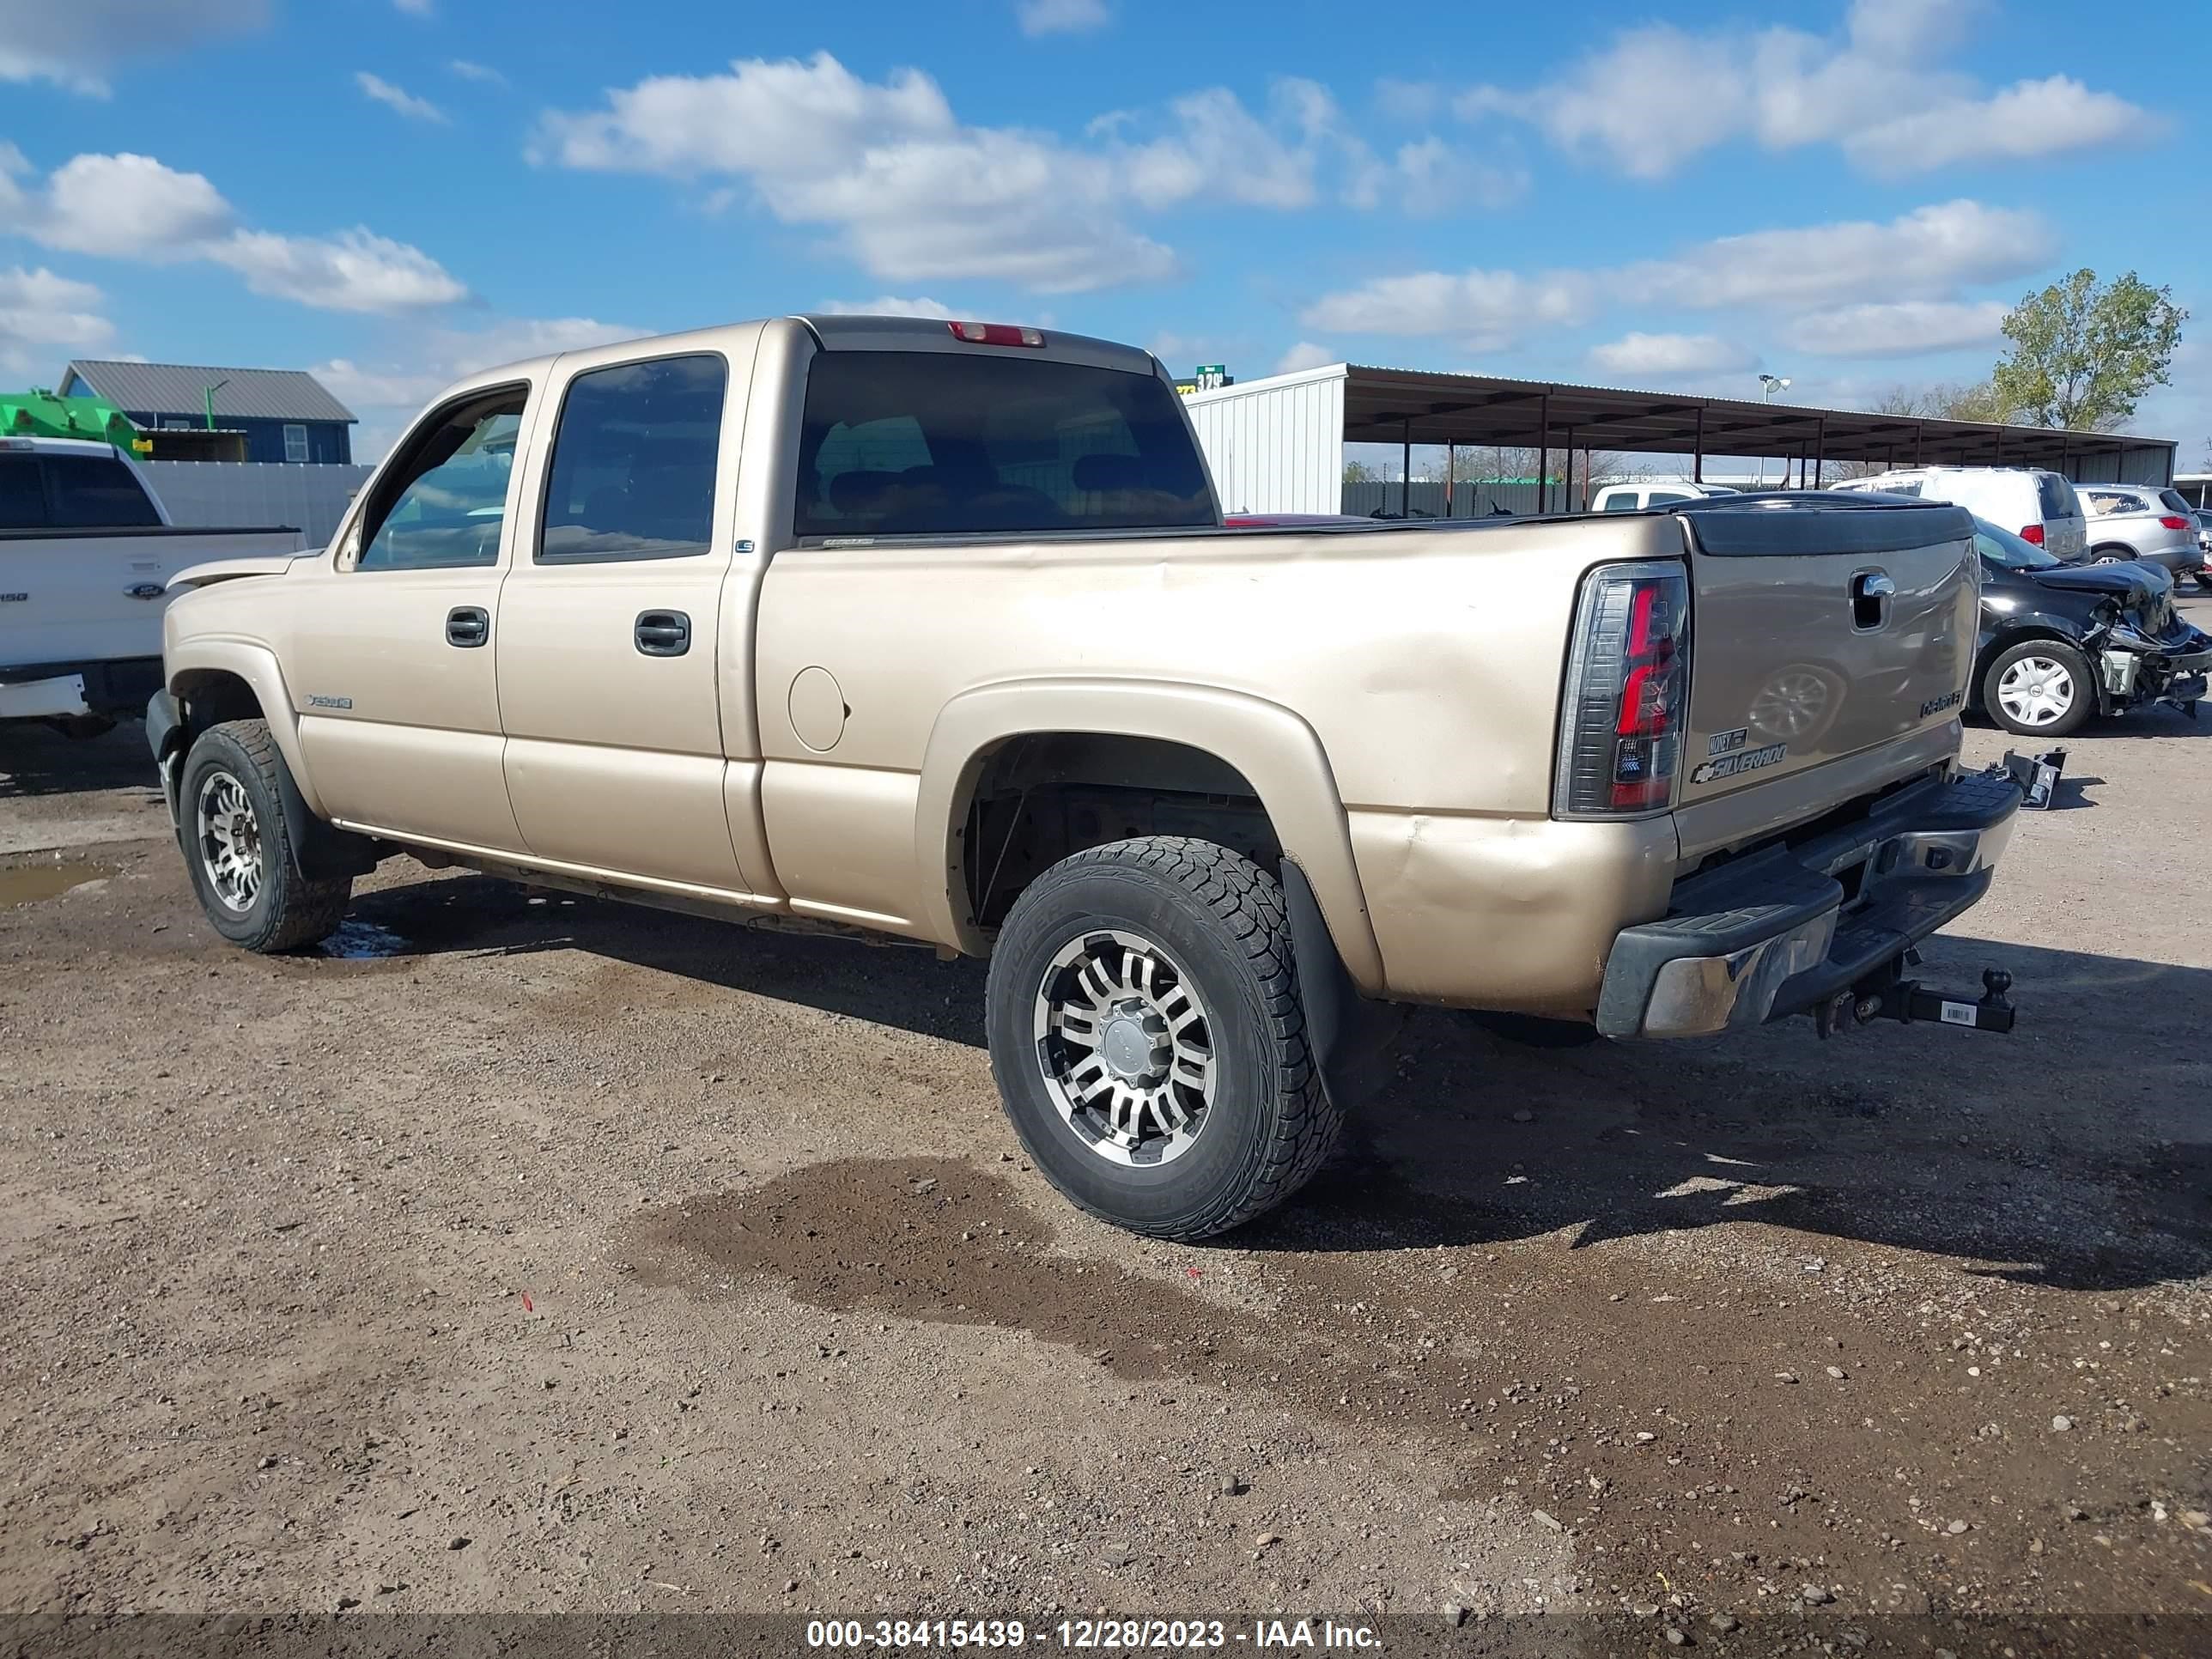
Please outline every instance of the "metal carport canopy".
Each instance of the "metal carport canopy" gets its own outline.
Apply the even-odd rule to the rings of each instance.
[[[2130,434],[2071,431],[1347,364],[1344,395],[1344,440],[1357,442],[1591,449],[1703,455],[1790,457],[1894,464],[2033,465],[2065,471],[2087,455],[2118,454],[2158,441]]]

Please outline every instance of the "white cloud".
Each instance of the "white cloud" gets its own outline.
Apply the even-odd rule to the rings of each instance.
[[[239,272],[253,292],[322,308],[354,312],[394,312],[450,303],[465,297],[466,289],[420,249],[377,235],[360,227],[326,237],[297,237],[240,229],[226,240],[205,249],[203,256]]]
[[[31,234],[52,247],[104,256],[162,259],[191,257],[198,246],[227,232],[234,220],[231,206],[203,174],[174,171],[149,156],[125,153],[114,155],[82,154],[70,160],[51,175],[43,210],[27,226]]]
[[[191,47],[204,41],[263,27],[270,18],[270,0],[0,0],[0,81],[45,80],[70,90],[101,98],[110,95],[106,76],[124,61]]]
[[[364,94],[373,100],[385,105],[407,119],[435,124],[446,124],[448,118],[437,106],[367,71],[357,71],[355,79]]]
[[[1986,100],[1954,101],[1874,125],[1845,137],[1845,153],[1869,171],[1892,174],[1922,172],[1960,161],[2030,160],[2160,135],[2169,125],[2112,94],[2094,91],[2070,76],[2055,76],[2041,81],[2023,82]]]
[[[455,58],[448,61],[447,69],[451,73],[463,79],[481,83],[505,86],[508,83],[506,76],[497,69],[465,59]]]
[[[1130,216],[1212,202],[1278,210],[1304,209],[1330,195],[1363,207],[1383,198],[1472,193],[1487,200],[1519,187],[1514,178],[1464,162],[1439,143],[1413,144],[1383,164],[1348,127],[1326,88],[1292,77],[1273,85],[1265,111],[1254,111],[1223,88],[1191,92],[1156,112],[1116,111],[1091,121],[1081,142],[1021,129],[963,125],[934,79],[908,68],[870,82],[823,52],[805,61],[741,59],[718,76],[655,77],[611,91],[599,111],[549,112],[539,124],[532,159],[580,168],[726,180],[705,193],[710,209],[727,205],[732,183],[781,222],[827,228],[841,250],[877,279],[901,283],[975,278],[1006,280],[1042,291],[1072,291],[1163,279],[1178,269],[1173,252],[1130,223]]]
[[[27,189],[19,181],[31,171],[14,146],[0,145],[0,231],[14,231],[53,248],[157,264],[197,259],[218,264],[240,273],[252,290],[325,309],[362,312],[409,310],[465,298],[466,289],[422,250],[357,228],[322,238],[285,235],[242,226],[234,208],[204,175],[172,169],[152,157],[131,154],[80,154]]]
[[[1588,276],[1579,272],[1553,272],[1530,278],[1510,271],[1474,270],[1459,273],[1428,272],[1372,279],[1357,288],[1324,296],[1304,308],[1300,319],[1307,326],[1328,331],[1449,337],[1473,349],[1499,349],[1533,329],[1578,323],[1589,312],[1595,291]]]
[[[1111,21],[1111,11],[1105,0],[1018,0],[1015,8],[1018,21],[1023,33],[1034,38],[1051,33],[1090,32],[1105,27]]]
[[[2003,301],[1908,301],[1897,302],[1847,305],[1805,313],[1795,319],[1787,331],[1788,343],[1800,349],[1827,356],[1883,357],[1908,356],[1995,343],[2001,337],[2000,325],[2008,307]]]
[[[1747,233],[1711,240],[1673,258],[1644,262],[1619,272],[1614,284],[1626,296],[1700,308],[1723,308],[1745,305],[1820,305],[1951,296],[1960,286],[2014,276],[2045,265],[2058,250],[2051,226],[2033,210],[1999,208],[1963,199],[1916,209],[1887,222],[1854,222]]]
[[[1589,355],[1595,368],[1616,374],[1673,374],[1711,373],[1748,368],[1756,361],[1754,353],[1712,334],[1650,333],[1633,331],[1620,338],[1594,347]]]
[[[1531,123],[1561,149],[1639,179],[1667,177],[1693,156],[1727,142],[1746,138],[1771,151],[1834,142],[1856,167],[1882,174],[1918,172],[1960,161],[2027,158],[2057,154],[2155,133],[2166,125],[2127,101],[2063,76],[2020,82],[1991,94],[1942,60],[1971,41],[1973,6],[1954,0],[1856,0],[1839,36],[1778,26],[1753,30],[1729,25],[1697,32],[1663,23],[1626,27],[1556,77],[1528,89],[1481,84],[1463,93],[1455,106],[1466,119],[1502,115]]]
[[[1405,210],[1417,215],[1445,212],[1470,203],[1490,209],[1505,206],[1526,195],[1531,180],[1526,168],[1477,159],[1432,137],[1401,146],[1393,161],[1398,198]]]
[[[817,308],[824,313],[872,315],[945,319],[951,319],[956,314],[951,308],[937,300],[921,296],[908,298],[884,295],[872,300],[854,301],[832,300],[822,301]]]
[[[1393,118],[1410,122],[1425,122],[1433,118],[1443,105],[1443,90],[1433,82],[1382,77],[1375,83],[1376,102],[1383,112]]]
[[[99,289],[41,268],[0,267],[0,369],[12,374],[32,373],[38,365],[36,349],[85,349],[105,346],[113,337],[113,326],[97,309],[103,299]],[[50,361],[44,365],[50,374],[54,366]]]
[[[1340,355],[1320,344],[1302,341],[1292,345],[1279,359],[1273,372],[1279,374],[1294,373],[1344,361]]]
[[[1449,339],[1476,349],[1496,349],[1547,326],[1576,324],[1607,307],[1752,313],[1775,325],[1798,349],[1835,355],[1928,351],[1988,340],[2002,305],[1966,298],[1972,287],[2021,276],[2046,265],[2058,250],[2053,230],[2038,213],[1960,200],[1917,208],[1888,222],[1850,222],[1750,232],[1693,245],[1668,258],[1594,270],[1424,272],[1382,276],[1314,301],[1301,314],[1306,326],[1334,332],[1398,334]],[[1650,330],[1595,348],[1592,362],[1613,373],[1699,373],[1747,366],[1750,356],[1711,334]]]

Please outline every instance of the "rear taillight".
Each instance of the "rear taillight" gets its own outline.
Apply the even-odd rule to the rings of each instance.
[[[2176,515],[2164,515],[2159,520],[2161,526],[2169,530],[2182,530],[2189,527],[2189,520]]]
[[[2018,533],[2022,539],[2039,546],[2045,544],[2045,528],[2039,522],[2022,526]]]
[[[1671,804],[1687,696],[1687,583],[1682,566],[1656,562],[1600,566],[1585,580],[1577,611],[1565,681],[1554,812],[1564,818],[1630,816],[1665,810]]]
[[[967,343],[1010,346],[1041,347],[1045,343],[1042,332],[1035,328],[998,324],[952,321],[947,324],[948,329],[957,338]]]

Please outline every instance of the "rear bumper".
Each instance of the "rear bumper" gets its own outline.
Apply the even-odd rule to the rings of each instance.
[[[1984,773],[1917,784],[1880,802],[1867,816],[1796,847],[1770,848],[1676,884],[1666,917],[1621,931],[1607,958],[1595,1024],[1607,1036],[1668,1037],[1711,1035],[1809,1011],[1887,964],[1977,902],[1986,893],[2022,799],[2009,775]]]

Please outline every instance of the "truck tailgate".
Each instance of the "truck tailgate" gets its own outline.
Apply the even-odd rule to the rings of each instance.
[[[1978,629],[1978,568],[1969,514],[1956,507],[1925,502],[1886,502],[1815,492],[1784,498],[1717,498],[1674,509],[1690,544],[1692,577],[1691,693],[1677,806],[1684,809],[1790,781],[1791,817],[1814,817],[1823,805],[1813,770],[1856,756],[1858,763],[1835,768],[1837,805],[1862,791],[1880,771],[1880,750],[1894,750],[1900,774],[1925,765],[1931,739],[1958,723],[1972,667]]]

